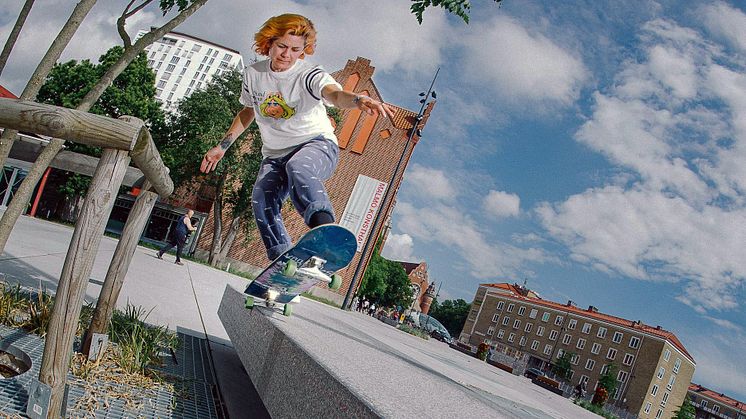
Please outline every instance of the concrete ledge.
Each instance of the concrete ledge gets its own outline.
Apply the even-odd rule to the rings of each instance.
[[[218,314],[238,354],[269,414],[277,418],[340,417],[389,417],[393,418],[436,417],[563,418],[592,418],[597,416],[573,404],[569,400],[534,385],[526,377],[518,377],[451,348],[446,344],[433,339],[425,340],[408,334],[361,313],[343,311],[308,299],[295,306],[293,316],[288,318],[276,311],[259,306],[252,311],[244,309],[244,294],[228,286],[224,292]]]

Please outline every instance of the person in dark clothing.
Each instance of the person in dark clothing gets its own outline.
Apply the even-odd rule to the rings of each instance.
[[[192,226],[191,221],[194,211],[190,209],[185,215],[180,218],[176,225],[170,241],[159,250],[156,256],[157,258],[162,259],[162,255],[176,245],[177,250],[175,263],[179,265],[184,265],[181,261],[181,254],[187,239],[187,233],[196,230],[196,227]]]

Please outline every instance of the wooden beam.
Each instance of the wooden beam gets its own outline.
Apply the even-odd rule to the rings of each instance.
[[[54,137],[92,146],[122,150],[131,150],[139,136],[142,127],[107,117],[52,105],[14,99],[0,98],[0,126],[6,128]]]
[[[58,417],[61,411],[65,384],[72,352],[72,345],[77,328],[84,295],[106,224],[109,217],[130,158],[126,151],[106,149],[103,153],[97,170],[92,180],[79,217],[76,224],[61,274],[46,338],[44,352],[39,377],[40,381],[51,387],[51,397],[48,411],[51,417]]]

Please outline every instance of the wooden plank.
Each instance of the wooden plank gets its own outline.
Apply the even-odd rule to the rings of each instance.
[[[60,278],[45,344],[43,359],[40,369],[39,380],[51,387],[52,391],[49,412],[61,412],[66,377],[72,352],[72,345],[77,327],[83,299],[98,248],[120,186],[130,159],[126,151],[106,149],[103,153],[97,170],[91,182],[86,199],[75,227]]]
[[[6,128],[59,138],[93,146],[123,150],[131,150],[140,134],[141,126],[134,125],[127,122],[89,113],[51,105],[15,99],[0,98],[0,126]]]
[[[84,339],[83,352],[89,354],[91,339],[94,333],[101,334],[106,334],[108,330],[108,325],[120,293],[125,277],[138,244],[152,210],[158,198],[157,193],[149,191],[150,183],[146,181],[129,214],[119,241],[115,250],[101,290],[91,324]]]
[[[135,145],[130,154],[133,161],[151,183],[153,187],[164,200],[173,193],[174,187],[173,182],[169,175],[169,169],[165,166],[148,130],[143,126]]]

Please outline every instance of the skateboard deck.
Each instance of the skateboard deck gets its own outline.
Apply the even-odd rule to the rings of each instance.
[[[253,308],[255,298],[264,300],[267,306],[272,306],[276,303],[285,304],[284,315],[290,315],[291,310],[289,304],[296,297],[320,282],[326,282],[332,288],[336,285],[337,289],[341,284],[341,278],[334,279],[334,273],[347,266],[351,261],[357,249],[357,243],[354,234],[345,228],[334,224],[327,224],[311,229],[292,247],[275,260],[248,285],[244,292],[248,295],[246,302],[246,308]]]

